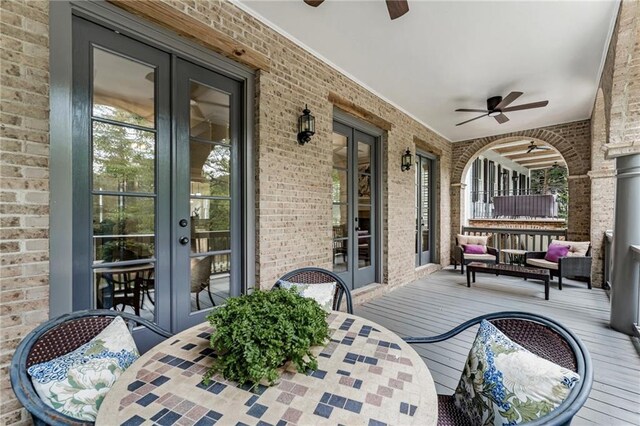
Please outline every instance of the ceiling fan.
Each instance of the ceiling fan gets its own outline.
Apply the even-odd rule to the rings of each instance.
[[[503,113],[543,107],[548,104],[548,100],[508,107],[513,102],[523,94],[523,92],[510,92],[504,99],[500,96],[495,96],[487,99],[487,110],[475,109],[456,109],[455,112],[482,112],[483,114],[479,116],[455,125],[458,126],[478,119],[487,116],[494,117],[499,124],[503,124],[509,120],[507,116]]]
[[[542,145],[536,145],[534,141],[531,141],[526,152],[528,154],[535,150],[547,150],[551,149],[550,147]]]
[[[396,19],[402,16],[409,11],[409,8],[407,0],[386,0],[387,9],[388,9],[391,20]],[[313,7],[317,7],[325,1],[323,0],[304,0],[305,3]]]

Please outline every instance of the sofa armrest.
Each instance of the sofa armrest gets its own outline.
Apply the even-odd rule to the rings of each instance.
[[[495,249],[497,248],[487,246],[487,253],[490,254],[494,255],[496,259],[496,264],[499,263],[499,250]]]
[[[525,254],[525,263],[527,259],[544,259],[546,252],[544,251],[537,251],[539,252],[534,251],[530,252],[528,250]]]
[[[563,276],[567,276],[586,277],[590,276],[591,272],[592,258],[589,256],[573,256],[571,257],[561,257],[558,262],[559,266],[558,269],[559,273]]]
[[[454,258],[458,263],[462,264],[464,260],[464,251],[462,247],[462,246],[457,245],[453,247]]]

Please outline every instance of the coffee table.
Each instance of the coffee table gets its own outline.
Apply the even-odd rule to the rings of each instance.
[[[471,287],[472,279],[475,284],[476,278],[476,272],[495,273],[496,276],[501,275],[542,280],[545,284],[545,300],[549,300],[549,286],[550,278],[549,271],[545,269],[531,268],[517,265],[501,264],[488,264],[477,262],[472,262],[467,265],[467,287]]]

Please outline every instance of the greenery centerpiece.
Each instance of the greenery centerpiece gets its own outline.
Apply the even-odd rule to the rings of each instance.
[[[205,382],[214,374],[220,373],[227,379],[243,384],[248,383],[256,384],[260,382],[271,385],[276,381],[283,366],[289,361],[298,371],[317,370],[317,361],[310,347],[324,344],[330,335],[326,320],[327,312],[314,300],[300,296],[294,289],[275,289],[270,291],[257,291],[249,295],[228,299],[226,305],[211,312],[207,317],[214,329],[210,339],[210,345],[216,351],[217,356],[211,369],[205,374]]]

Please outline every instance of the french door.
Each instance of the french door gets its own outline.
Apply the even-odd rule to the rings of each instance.
[[[416,236],[415,240],[416,266],[424,265],[433,261],[432,257],[434,242],[434,222],[435,216],[434,201],[434,164],[434,160],[422,154],[418,153],[416,157],[415,171],[416,215]]]
[[[138,314],[174,332],[203,321],[207,311],[227,298],[241,293],[241,189],[239,167],[242,133],[242,83],[78,17],[73,17],[73,208],[73,309],[101,308],[123,310]],[[152,344],[151,335],[141,331],[135,337],[144,346]]]
[[[339,122],[334,122],[333,143],[333,171],[332,175],[333,185],[333,209],[332,213],[333,227],[333,269],[353,290],[375,281],[375,273],[378,260],[375,247],[377,234],[376,163],[376,138]]]

